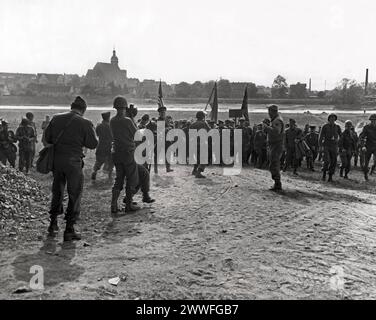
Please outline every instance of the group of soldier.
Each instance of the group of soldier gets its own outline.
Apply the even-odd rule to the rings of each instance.
[[[18,167],[21,172],[28,174],[33,165],[36,151],[36,144],[38,143],[37,136],[37,130],[33,113],[27,112],[25,117],[21,121],[15,133],[9,129],[9,123],[4,119],[0,119],[0,161],[4,166],[8,162],[13,168],[16,166],[17,150],[19,153],[19,162]],[[43,122],[42,129],[46,127],[45,121]],[[18,142],[18,148],[16,147]]]
[[[63,214],[63,204],[65,185],[68,192],[68,205],[65,213],[66,227],[64,234],[64,241],[78,240],[82,237],[75,231],[74,226],[80,215],[80,205],[83,188],[84,149],[95,149],[96,158],[91,178],[96,181],[98,171],[103,167],[111,179],[114,167],[116,172],[116,177],[112,188],[111,213],[115,216],[121,211],[118,202],[121,192],[125,188],[125,211],[137,211],[139,207],[133,200],[134,195],[141,189],[143,203],[152,203],[156,201],[149,196],[151,164],[138,164],[135,159],[136,142],[134,136],[138,129],[149,129],[156,135],[158,122],[163,121],[166,131],[173,129],[182,129],[187,133],[189,129],[204,130],[216,129],[220,132],[228,128],[232,134],[236,128],[242,130],[242,157],[245,165],[253,165],[258,168],[269,167],[274,184],[271,191],[282,191],[281,170],[285,171],[290,167],[296,175],[305,158],[308,170],[314,171],[314,163],[317,158],[322,161],[322,180],[331,182],[337,166],[338,157],[341,161],[340,175],[348,180],[352,159],[356,166],[359,158],[365,179],[368,180],[369,162],[372,156],[376,160],[376,115],[370,115],[370,124],[366,125],[358,137],[351,122],[346,120],[344,132],[336,122],[337,118],[335,114],[328,115],[328,122],[316,131],[316,127],[308,125],[303,129],[298,128],[294,119],[289,119],[289,123],[285,124],[276,105],[268,106],[269,118],[251,128],[249,121],[242,119],[237,123],[231,120],[206,121],[204,111],[197,112],[195,121],[190,122],[185,120],[175,121],[167,113],[166,106],[160,105],[158,109],[159,118],[151,118],[146,114],[136,121],[137,109],[133,105],[129,105],[124,97],[119,96],[114,99],[113,103],[116,113],[111,119],[111,112],[102,112],[102,121],[95,129],[91,122],[83,117],[88,105],[81,97],[77,97],[71,105],[71,111],[53,116],[51,122],[47,116],[42,126],[43,132],[43,145],[54,145],[52,198],[50,210],[50,224],[48,230],[50,235],[56,234],[59,229],[57,221],[59,215]],[[27,173],[32,165],[37,137],[33,114],[28,112],[15,133],[9,130],[7,122],[2,120],[0,130],[0,160],[5,164],[7,160],[14,168],[17,149],[14,143],[18,142],[19,154],[19,169]],[[199,147],[196,162],[191,173],[197,178],[206,178],[203,174],[207,163],[200,163]],[[174,171],[166,160],[166,172]],[[166,150],[172,142],[166,141]],[[230,149],[233,155],[234,151],[233,145]],[[209,156],[209,164],[214,160]],[[158,166],[154,162],[156,171]],[[211,156],[209,139],[209,152]]]

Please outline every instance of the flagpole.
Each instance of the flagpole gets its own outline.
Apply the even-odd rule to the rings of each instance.
[[[210,103],[212,97],[214,93],[215,87],[215,85],[214,85],[211,93],[207,103],[204,109],[204,111],[206,111],[208,106]]]

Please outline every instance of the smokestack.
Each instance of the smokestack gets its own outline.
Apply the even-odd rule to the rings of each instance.
[[[311,77],[309,80],[309,93],[311,93]]]
[[[369,94],[368,93],[368,77],[369,71],[367,67],[366,72],[365,87],[365,95]]]

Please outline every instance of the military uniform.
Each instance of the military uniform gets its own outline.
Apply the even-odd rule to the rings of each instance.
[[[270,126],[265,125],[265,130],[267,134],[267,141],[269,149],[269,153],[270,161],[269,167],[272,177],[272,179],[276,182],[272,190],[281,190],[282,186],[281,184],[280,165],[280,161],[283,150],[284,134],[284,124],[282,119],[278,113],[277,114],[273,119],[272,117],[271,121]],[[278,108],[275,109],[278,112]]]
[[[266,161],[267,153],[267,136],[262,128],[258,129],[260,130],[257,130],[254,136],[254,141],[253,146],[254,144],[255,158],[255,167],[261,169]]]
[[[376,126],[371,124],[365,125],[359,137],[362,146],[364,146],[363,149],[365,148],[365,154],[364,165],[363,169],[365,176],[366,180],[368,179],[369,163],[371,157],[373,154],[374,159],[376,159]],[[369,120],[373,120],[373,116],[376,121],[376,115],[372,115]]]
[[[112,136],[110,128],[110,125],[108,121],[103,120],[102,123],[98,124],[95,131],[99,140],[98,145],[96,149],[96,160],[94,166],[92,175],[92,179],[95,180],[97,171],[99,171],[104,164],[104,170],[108,171],[109,176],[110,178],[114,167],[111,154],[112,140]]]
[[[194,166],[193,172],[191,173],[197,177],[204,177],[200,174],[205,170],[206,164],[201,163],[200,158],[200,139],[198,136],[197,141],[197,145],[196,156],[197,162]],[[210,131],[210,127],[209,126],[204,119],[199,119],[198,117],[197,121],[191,124],[190,129],[200,131],[198,130],[204,129],[202,130]]]
[[[319,147],[319,135],[317,132],[313,131],[310,131],[304,138],[304,139],[309,148],[311,152],[311,157],[307,157],[307,165],[308,169],[314,170],[314,163],[317,158]]]
[[[342,134],[339,140],[339,150],[341,161],[340,174],[341,178],[343,176],[343,172],[345,172],[345,178],[347,178],[351,168],[351,160],[354,153],[356,149],[356,141],[354,136],[351,130],[345,130]]]
[[[4,121],[3,124],[0,124],[0,162],[6,166],[7,160],[14,169],[16,158],[17,148],[14,144],[16,141],[13,131],[8,131],[8,129],[7,125]]]
[[[19,142],[19,169],[22,173],[25,170],[26,173],[28,173],[31,166],[33,147],[33,142],[35,138],[35,132],[33,128],[28,124],[28,119],[23,119],[20,126],[16,129],[16,138]]]
[[[329,174],[329,178],[328,182],[332,180],[332,176],[334,175],[337,164],[338,150],[338,145],[339,139],[341,135],[341,128],[337,124],[333,124],[327,123],[322,127],[321,132],[319,138],[319,144],[323,149],[323,164],[322,168],[323,176],[323,180],[325,180],[327,171]],[[336,115],[330,115],[329,118],[332,116]]]
[[[57,216],[63,213],[63,197],[66,184],[69,198],[68,205],[66,210],[65,219],[67,222],[67,230],[73,226],[79,218],[81,207],[81,199],[83,188],[83,168],[84,164],[83,160],[84,156],[82,148],[95,149],[98,143],[94,129],[93,124],[74,110],[73,111],[55,115],[51,120],[45,131],[45,139],[48,144],[53,144],[61,132],[65,130],[54,149],[53,181],[52,190],[52,198],[50,212],[51,221],[56,220]],[[68,123],[68,128],[64,129]]]
[[[284,172],[290,165],[294,168],[294,172],[295,174],[299,165],[299,161],[297,153],[297,145],[296,141],[298,138],[298,140],[302,139],[303,134],[302,130],[296,127],[289,127],[285,132],[285,139],[286,157],[285,161]]]

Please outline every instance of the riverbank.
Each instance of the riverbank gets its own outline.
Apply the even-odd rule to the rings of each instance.
[[[0,106],[65,106],[69,105],[75,97],[67,96],[56,97],[40,96],[0,96]],[[317,99],[248,99],[248,104],[261,105],[276,104],[285,106],[286,105],[292,105],[299,106],[306,109],[312,106],[320,106],[324,107],[330,105],[329,101],[326,99]],[[96,107],[102,107],[111,106],[113,101],[113,96],[84,96],[89,106]],[[175,104],[186,105],[195,104],[206,105],[207,101],[207,98],[164,98],[165,104]],[[156,99],[142,99],[134,98],[130,96],[126,96],[130,103],[146,105],[156,105]],[[242,102],[242,99],[219,99],[219,105],[237,104],[240,106]],[[341,105],[336,105],[335,108],[339,110],[362,110],[363,106]],[[367,105],[367,109],[372,108]]]

